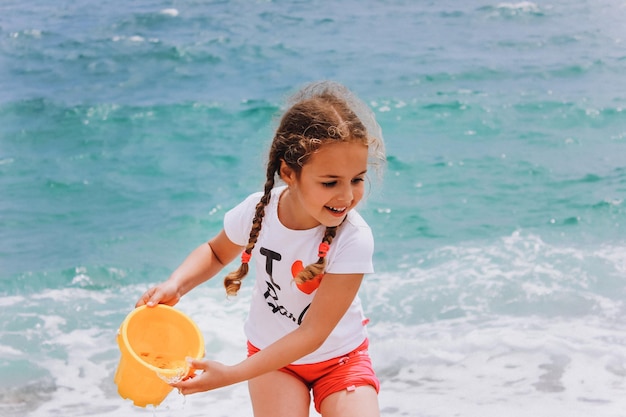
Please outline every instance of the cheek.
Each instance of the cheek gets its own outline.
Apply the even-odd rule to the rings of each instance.
[[[364,185],[362,183],[361,185],[355,188],[353,192],[353,197],[356,202],[360,201],[364,195],[365,189]]]
[[[326,204],[329,198],[329,195],[322,190],[317,189],[315,190],[310,191],[312,192],[307,193],[307,199],[309,203],[310,204],[315,205]]]

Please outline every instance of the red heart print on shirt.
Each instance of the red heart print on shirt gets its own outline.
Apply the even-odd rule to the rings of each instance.
[[[296,283],[297,287],[303,292],[307,294],[310,294],[318,288],[321,282],[323,275],[319,275],[306,282],[302,283]],[[297,259],[292,265],[291,269],[292,277],[295,278],[300,271],[304,270],[303,262]]]

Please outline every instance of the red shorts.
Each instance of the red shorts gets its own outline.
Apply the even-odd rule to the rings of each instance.
[[[313,396],[316,410],[320,413],[320,405],[325,398],[334,393],[344,390],[353,391],[356,387],[371,385],[379,392],[380,384],[374,372],[368,350],[369,343],[367,339],[353,351],[345,355],[318,363],[295,365],[289,365],[279,370],[295,377],[304,383],[308,388],[313,390]],[[260,350],[248,342],[248,357],[256,353]]]

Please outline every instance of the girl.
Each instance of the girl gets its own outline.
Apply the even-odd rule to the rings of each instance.
[[[369,356],[365,320],[357,293],[364,275],[372,272],[373,239],[370,228],[354,209],[363,197],[367,170],[370,163],[380,166],[385,159],[381,131],[370,110],[344,87],[331,81],[308,85],[292,99],[292,105],[282,117],[270,149],[264,191],[250,196],[225,215],[223,230],[206,244],[195,249],[168,280],[144,293],[136,305],[176,304],[186,292],[212,277],[240,254],[240,267],[226,276],[224,283],[228,295],[235,295],[248,271],[249,261],[254,260],[256,273],[251,306],[244,330],[248,339],[248,358],[232,367],[206,360],[190,362],[192,367],[204,372],[173,385],[184,394],[206,391],[247,380],[255,417],[308,416],[311,389],[316,409],[325,417],[342,416],[379,416],[378,398],[379,383],[374,373]],[[275,188],[277,175],[286,185]]]

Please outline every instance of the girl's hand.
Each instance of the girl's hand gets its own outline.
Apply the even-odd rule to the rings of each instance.
[[[185,395],[207,391],[229,385],[235,382],[230,375],[232,368],[215,361],[203,360],[197,360],[191,359],[189,363],[192,369],[203,371],[184,380],[171,385],[178,389],[181,394]]]
[[[149,308],[155,306],[158,304],[165,304],[171,306],[175,305],[180,300],[181,296],[177,285],[172,280],[168,280],[156,286],[151,288],[144,293],[137,302],[135,308],[146,304]]]

